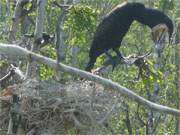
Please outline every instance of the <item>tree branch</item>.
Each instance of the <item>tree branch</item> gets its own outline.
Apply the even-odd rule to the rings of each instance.
[[[19,56],[23,58],[24,59],[29,59],[35,61],[37,61],[53,68],[59,68],[57,69],[68,73],[86,78],[86,79],[94,81],[103,85],[107,87],[109,87],[120,92],[123,96],[126,96],[132,100],[135,101],[140,104],[147,108],[151,109],[151,110],[165,113],[173,115],[180,116],[180,110],[157,104],[149,101],[133,92],[133,91],[126,88],[112,81],[101,77],[85,71],[65,65],[61,63],[58,64],[58,67],[56,60],[51,59],[38,54],[36,54],[25,49],[21,47],[15,45],[5,44],[0,43],[0,54],[4,54],[9,55],[16,57]]]

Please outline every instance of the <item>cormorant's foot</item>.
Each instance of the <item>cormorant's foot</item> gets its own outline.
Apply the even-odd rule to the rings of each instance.
[[[114,56],[106,60],[103,64],[105,66],[112,65],[112,72],[118,64],[123,63],[124,63],[124,58],[122,57]]]
[[[124,64],[131,65],[133,62],[131,59],[117,56],[113,56],[113,57],[106,60],[103,64],[105,66],[112,65],[112,70],[114,70],[117,65],[120,64]]]

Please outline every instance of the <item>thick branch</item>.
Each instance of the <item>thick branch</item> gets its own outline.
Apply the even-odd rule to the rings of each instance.
[[[57,69],[71,74],[74,75],[80,76],[90,80],[94,81],[103,85],[119,91],[123,96],[126,96],[134,101],[135,101],[144,106],[155,111],[161,112],[178,116],[180,116],[180,110],[179,110],[165,106],[160,105],[149,101],[138,95],[132,91],[122,86],[117,83],[113,82],[112,81],[101,77],[96,75],[94,75],[88,72],[83,71],[79,69],[68,66],[65,65],[61,63],[57,66],[57,64],[56,60],[51,59],[38,54],[36,54],[18,46],[5,44],[0,43],[0,54],[4,54],[13,56],[17,56],[18,55],[25,59],[31,59],[31,60],[40,62],[44,64],[53,68],[59,68]]]

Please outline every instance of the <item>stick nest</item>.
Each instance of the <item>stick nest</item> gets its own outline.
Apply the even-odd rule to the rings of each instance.
[[[67,131],[71,129],[76,129],[79,134],[87,134],[91,131],[92,127],[97,127],[103,125],[107,120],[111,113],[115,111],[118,103],[120,99],[119,94],[114,91],[104,87],[100,85],[90,81],[83,81],[69,82],[65,84],[61,84],[55,81],[46,81],[29,80],[19,85],[14,85],[10,92],[15,93],[20,97],[20,102],[19,100],[20,107],[17,113],[20,114],[21,118],[19,124],[25,132],[25,133],[30,135],[34,133],[42,134],[43,132],[47,132],[54,135],[59,134],[67,134]],[[10,97],[9,100],[1,100],[0,120],[0,134],[7,132],[10,116],[12,105]],[[1,97],[8,97],[11,93],[6,94],[8,88],[1,92]]]

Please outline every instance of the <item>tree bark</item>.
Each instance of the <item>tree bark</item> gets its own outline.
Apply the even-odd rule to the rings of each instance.
[[[59,15],[56,27],[56,49],[57,59],[57,63],[62,62],[65,58],[65,33],[63,28],[64,26],[64,22],[66,19],[68,11],[67,13],[67,8],[68,7],[64,6],[59,7],[61,8],[61,14]],[[57,70],[57,72],[56,70],[57,74],[56,79],[59,81],[63,79],[64,77],[63,78],[64,74],[63,73]],[[70,4],[73,1],[69,0],[65,0],[64,3],[64,5]],[[56,2],[57,6],[59,6],[58,3],[57,4]]]
[[[29,1],[30,0],[18,0],[16,4],[16,5],[13,18],[12,17],[13,21],[13,22],[10,33],[9,38],[10,43],[14,42],[15,40],[16,42],[16,34],[18,26],[18,24],[23,15],[23,7],[25,3]]]
[[[44,20],[45,16],[45,8],[46,0],[38,0],[37,3],[38,7],[37,8],[36,26],[35,27],[34,37],[35,41],[31,49],[31,51],[36,52],[40,51],[39,50],[39,46],[40,47],[37,41],[42,38]],[[35,77],[37,72],[36,70],[36,66],[35,63],[30,63],[30,61],[27,65],[26,77]]]

